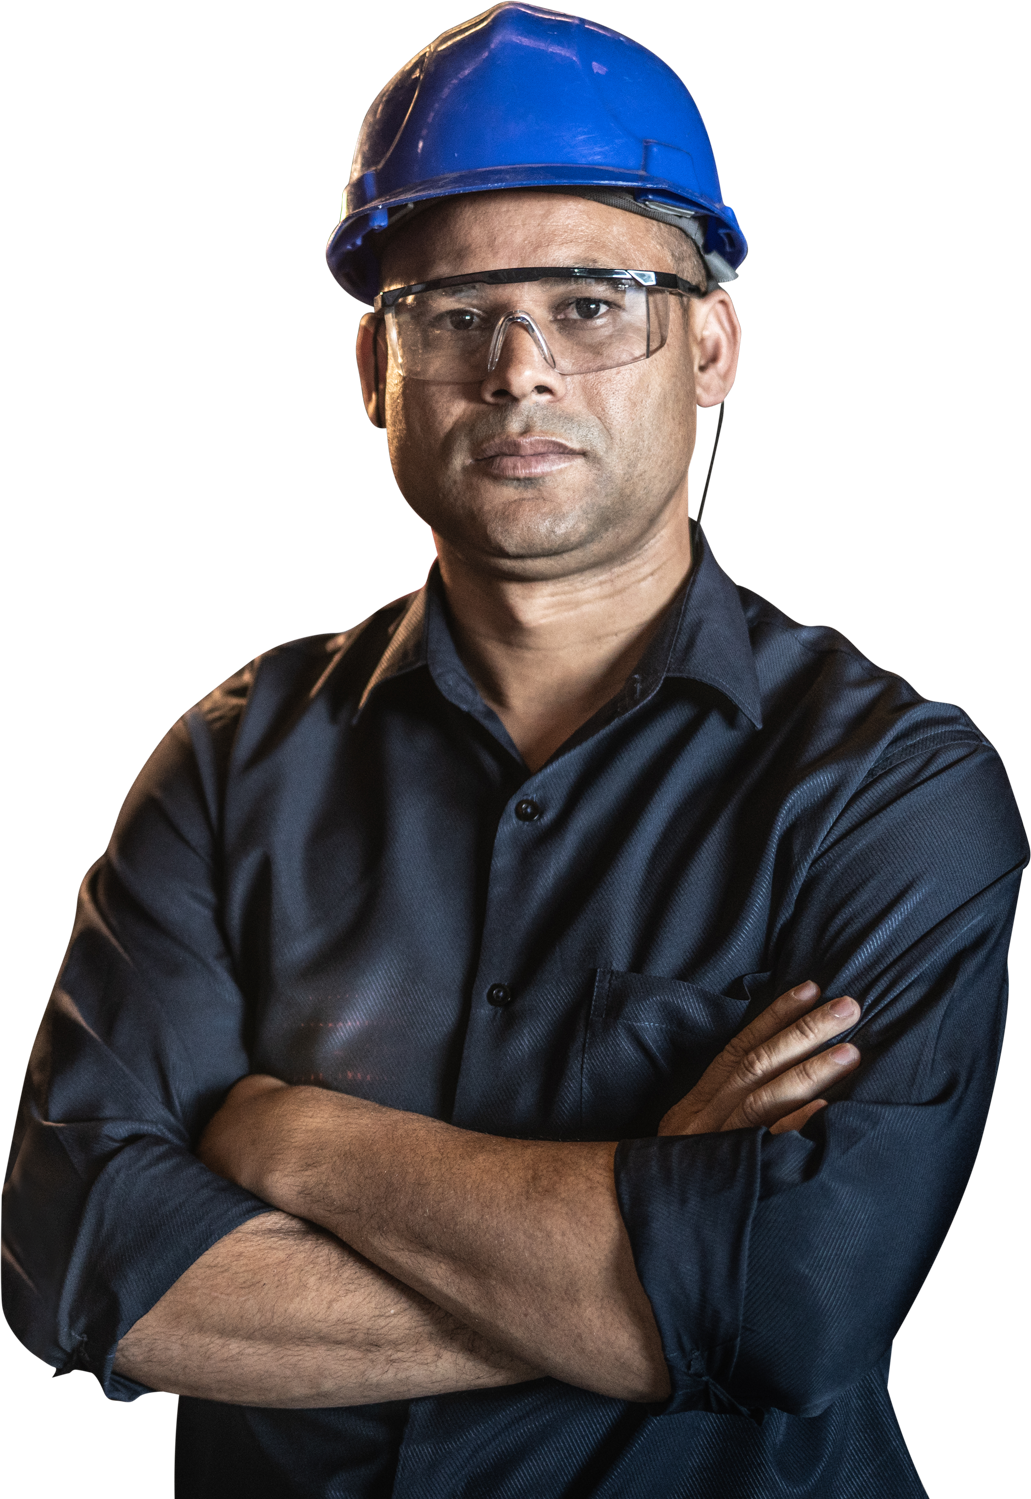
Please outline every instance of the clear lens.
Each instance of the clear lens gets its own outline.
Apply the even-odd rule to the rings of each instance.
[[[542,339],[557,372],[568,375],[585,374],[636,362],[657,351],[665,342],[668,326],[668,294],[628,281],[576,277],[493,286],[480,283],[416,293],[400,301],[386,315],[388,335],[398,368],[404,377],[444,383],[481,381],[501,356],[504,344],[513,339],[529,339],[537,346],[536,357],[546,359],[537,339]]]

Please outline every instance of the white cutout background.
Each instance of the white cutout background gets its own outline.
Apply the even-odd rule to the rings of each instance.
[[[437,0],[375,7],[310,0],[184,0],[171,4],[55,0],[8,11],[0,76],[4,169],[2,259],[6,661],[3,1059],[2,1134],[8,1140],[26,1057],[67,939],[78,881],[104,847],[123,795],[154,744],[182,711],[257,651],[285,639],[346,627],[421,582],[432,555],[429,535],[394,490],[384,443],[361,410],[351,348],[360,308],[335,287],[322,259],[364,110],[389,75],[465,11]],[[928,696],[960,702],[1001,751],[1022,804],[1028,805],[1026,626],[1028,319],[1024,10],[1014,3],[758,3],[722,7],[592,0],[588,14],[660,52],[691,88],[711,132],[726,198],[737,210],[752,249],[734,293],[745,327],[744,355],[710,495],[706,530],[724,568],[804,622],[830,622]],[[999,1088],[975,1175],[945,1247],[896,1344],[890,1391],[930,1499],[1020,1491],[1026,1335],[1025,1078],[1029,968],[1026,909],[1013,945],[1011,1025]],[[127,1406],[105,1402],[89,1376],[57,1381],[3,1329],[1,1363],[8,1493],[168,1499],[175,1400],[156,1394]],[[696,467],[704,471],[715,418],[705,416]]]
[[[57,1396],[6,1396],[0,1403],[0,1452],[3,1456],[3,1499],[61,1499],[61,1403]]]
[[[1028,1499],[1028,1344],[1031,1340],[1031,1280],[1027,1280],[1028,1246],[1031,1242],[1031,1192],[1028,1188],[1028,1138],[1031,1134],[1031,1057],[1003,1057],[1003,1138],[1006,1143],[1003,1160],[1003,1309],[982,1313],[982,1359],[985,1418],[982,1433],[982,1477],[985,1499]]]

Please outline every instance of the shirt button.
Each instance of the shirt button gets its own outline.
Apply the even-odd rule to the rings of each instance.
[[[516,817],[522,822],[531,822],[537,820],[541,815],[542,809],[536,801],[528,797],[517,802],[514,809]]]
[[[501,983],[497,983],[489,987],[486,996],[489,1003],[494,1007],[501,1008],[510,1004],[514,996],[508,985]]]

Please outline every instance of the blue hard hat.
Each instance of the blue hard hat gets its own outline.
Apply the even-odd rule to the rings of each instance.
[[[695,103],[677,75],[651,52],[621,34],[593,22],[520,3],[502,3],[441,35],[395,75],[375,100],[363,122],[338,225],[327,246],[327,261],[337,281],[357,298],[371,304],[379,288],[376,235],[411,205],[445,196],[507,188],[569,188],[617,191],[645,212],[681,224],[699,244],[713,280],[730,280],[748,250],[734,213],[723,201],[710,141]]]

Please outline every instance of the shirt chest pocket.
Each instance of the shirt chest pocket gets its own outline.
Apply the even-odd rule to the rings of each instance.
[[[581,1079],[581,1133],[586,1138],[613,1139],[653,1135],[663,1114],[688,1091],[745,1021],[747,1001],[677,979],[610,970],[596,971],[585,1035]]]

